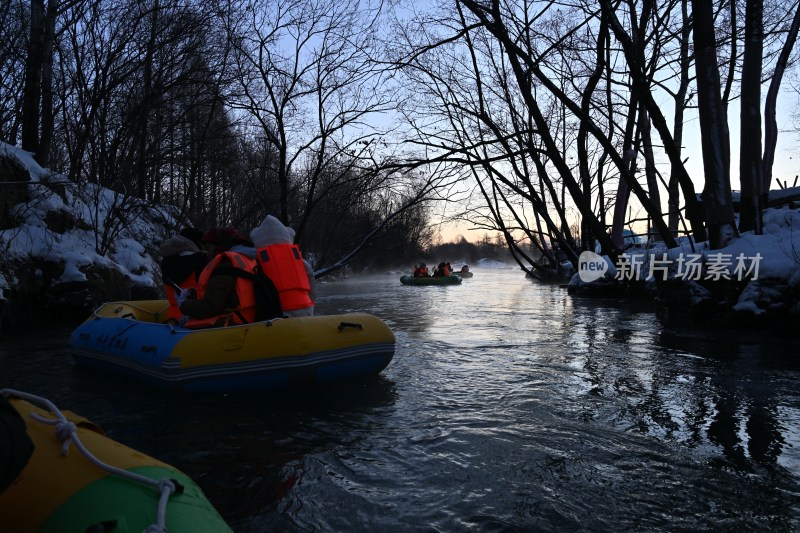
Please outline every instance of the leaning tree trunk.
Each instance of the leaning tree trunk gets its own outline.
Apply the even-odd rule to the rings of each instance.
[[[651,132],[649,119],[647,111],[642,107],[639,118],[639,127],[641,138],[645,164],[645,172],[648,188],[648,193],[654,205],[661,206],[661,199],[659,190],[655,159],[652,142]],[[653,237],[656,240],[661,240],[657,232]],[[648,233],[647,239],[652,238]]]
[[[628,109],[622,148],[624,171],[635,176],[635,163],[638,146],[638,131],[636,127],[638,112],[638,104],[637,91],[632,88]],[[612,217],[611,238],[617,248],[622,250],[624,246],[623,232],[630,193],[630,188],[626,180],[620,178],[617,189]]]
[[[794,47],[800,27],[800,4],[798,4],[786,40],[782,49],[768,91],[764,111],[765,127],[762,181],[762,190],[764,198],[764,206],[766,201],[772,179],[772,170],[778,133],[776,118],[776,111],[778,91],[791,53]]]
[[[691,28],[688,12],[688,0],[681,0],[682,26],[680,38],[680,63],[679,88],[674,97],[675,109],[673,127],[675,148],[678,154],[681,155],[681,146],[683,141],[684,121],[684,114],[687,104],[687,96],[689,84],[689,72],[691,61],[689,54],[689,45]],[[668,226],[674,235],[678,235],[680,216],[680,186],[677,172],[674,166],[670,170],[668,186]]]
[[[607,25],[601,22],[595,53],[595,66],[588,80],[581,98],[581,109],[585,115],[589,115],[592,96],[596,89],[605,68],[605,52],[609,34]],[[588,129],[582,121],[579,125],[577,146],[580,178],[586,200],[591,206],[591,187],[592,187],[587,146]],[[593,250],[595,237],[590,224],[582,218],[581,223],[581,250]]]
[[[738,235],[735,223],[729,172],[730,160],[729,136],[726,116],[720,93],[720,83],[716,52],[716,41],[714,33],[713,7],[711,0],[692,0],[694,27],[695,63],[698,93],[698,107],[705,178],[705,185],[703,191],[703,204],[707,217],[709,243],[713,249],[724,247]]]

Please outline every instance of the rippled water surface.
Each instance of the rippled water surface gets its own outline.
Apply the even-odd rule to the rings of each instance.
[[[475,269],[475,276],[456,287],[410,287],[399,284],[399,274],[321,284],[319,314],[365,311],[384,319],[397,335],[397,352],[390,366],[377,378],[318,391],[301,391],[287,395],[182,395],[167,393],[74,367],[68,349],[69,331],[58,328],[0,343],[0,385],[41,395],[100,424],[111,437],[179,468],[192,477],[236,531],[676,531],[795,531],[800,525],[800,351],[795,343],[754,336],[733,339],[722,333],[671,329],[646,310],[633,310],[616,302],[574,299],[558,286],[533,283],[516,270]]]

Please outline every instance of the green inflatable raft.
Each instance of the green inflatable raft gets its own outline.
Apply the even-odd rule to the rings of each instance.
[[[416,277],[408,275],[405,275],[400,278],[401,283],[405,285],[419,285],[423,286],[438,285],[455,285],[459,284],[463,281],[460,276],[456,274],[452,274],[448,276],[441,276],[437,277],[433,276],[427,277]]]
[[[195,483],[179,470],[106,437],[98,427],[86,419],[68,411],[61,412],[45,398],[4,388],[0,392],[20,416],[8,427],[17,427],[14,449],[26,450],[23,470],[0,495],[0,512],[3,532],[97,532],[225,533],[232,531]]]

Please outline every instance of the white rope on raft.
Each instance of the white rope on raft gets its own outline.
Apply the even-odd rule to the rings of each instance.
[[[69,449],[70,443],[74,443],[76,447],[88,460],[96,466],[110,473],[157,489],[160,495],[157,511],[157,521],[146,528],[142,533],[167,533],[166,522],[166,509],[168,501],[172,493],[176,492],[176,485],[171,479],[167,478],[156,480],[106,464],[95,457],[84,445],[79,438],[75,424],[68,420],[58,408],[50,400],[35,395],[11,389],[0,389],[0,394],[6,397],[11,396],[29,401],[47,409],[52,412],[56,419],[47,418],[35,413],[30,414],[31,418],[48,425],[54,425],[56,437],[62,445],[61,454],[66,457]]]

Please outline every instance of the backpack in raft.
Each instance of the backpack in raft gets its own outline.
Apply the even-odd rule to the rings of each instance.
[[[214,271],[225,275],[229,275],[243,278],[252,281],[256,306],[256,322],[274,319],[284,317],[278,291],[274,283],[261,269],[257,264],[253,272],[230,266],[219,267]]]

